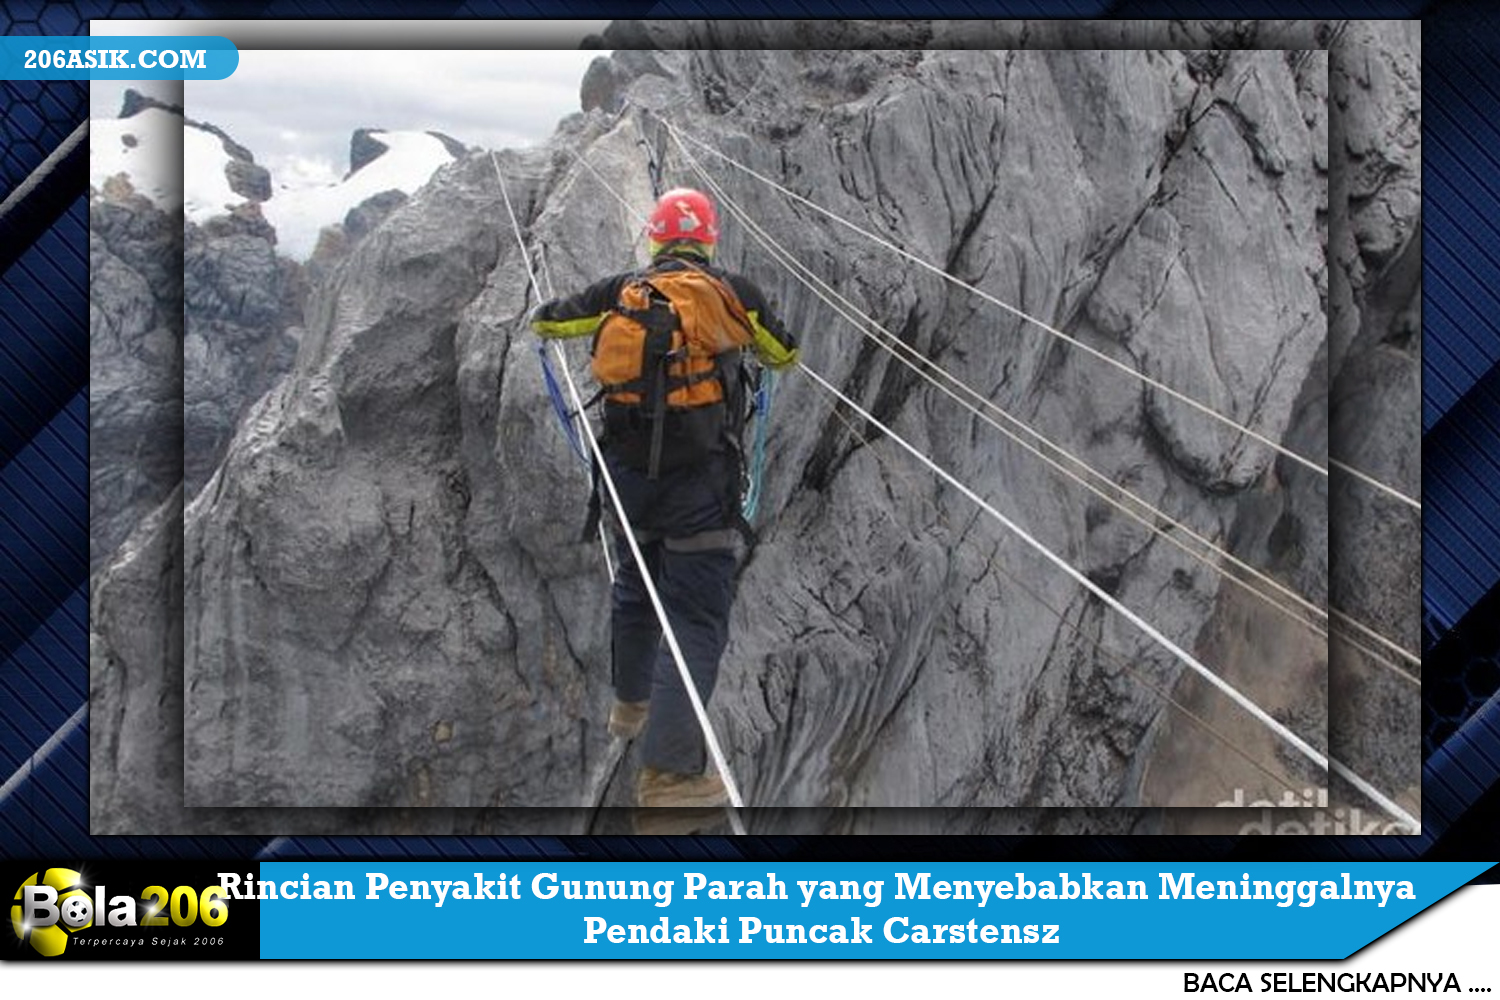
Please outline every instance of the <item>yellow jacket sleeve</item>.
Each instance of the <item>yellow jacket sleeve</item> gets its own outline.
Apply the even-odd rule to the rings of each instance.
[[[796,364],[801,356],[798,347],[786,344],[761,322],[759,310],[752,309],[746,311],[751,323],[754,339],[753,344],[757,356],[762,363],[773,370],[781,370]]]
[[[541,337],[552,339],[561,339],[588,336],[592,336],[602,324],[608,312],[590,316],[561,319],[552,319],[542,318],[539,312],[532,315],[531,324],[533,331]]]

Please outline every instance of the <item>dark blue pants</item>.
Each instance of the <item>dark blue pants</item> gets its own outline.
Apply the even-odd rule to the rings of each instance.
[[[715,455],[703,466],[664,473],[655,481],[617,461],[609,463],[623,506],[637,533],[643,555],[701,701],[706,707],[717,681],[719,662],[728,639],[728,620],[733,599],[736,560],[731,533],[726,532],[725,461]],[[706,766],[705,741],[628,544],[623,537],[616,539],[618,562],[612,609],[613,684],[621,701],[651,703],[642,752],[644,766],[679,773],[700,773]]]

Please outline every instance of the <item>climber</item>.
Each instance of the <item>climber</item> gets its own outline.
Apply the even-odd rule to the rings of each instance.
[[[713,203],[699,191],[677,188],[662,195],[647,225],[651,262],[642,270],[603,278],[576,295],[542,303],[532,315],[533,329],[544,338],[594,336],[592,368],[604,400],[601,450],[702,702],[708,704],[727,640],[739,535],[749,533],[740,515],[743,461],[740,440],[748,400],[742,349],[748,348],[770,369],[788,368],[798,360],[797,342],[774,318],[761,291],[750,280],[712,266],[719,231]],[[612,680],[616,697],[606,724],[612,736],[629,740],[645,732],[636,796],[641,807],[708,808],[728,801],[722,778],[714,769],[705,774],[705,741],[627,543],[618,537],[619,566],[612,594]],[[599,490],[597,469],[589,529],[598,522]]]

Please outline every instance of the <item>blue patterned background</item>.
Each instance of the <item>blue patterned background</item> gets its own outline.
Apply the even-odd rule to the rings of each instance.
[[[1493,318],[1500,307],[1500,171],[1496,79],[1500,79],[1500,17],[1476,5],[1299,3],[945,3],[779,4],[711,0],[688,3],[431,3],[420,10],[427,17],[917,16],[1423,18],[1424,240],[1423,460],[1424,468],[1424,835],[1413,838],[693,838],[336,838],[88,837],[88,735],[86,714],[78,711],[88,692],[87,619],[87,145],[57,156],[89,111],[85,83],[0,83],[0,192],[8,195],[29,178],[41,181],[0,215],[0,752],[0,857],[401,857],[883,859],[1372,857],[1481,858],[1500,854],[1500,650],[1500,341]],[[8,3],[0,21],[8,34],[86,34],[92,17],[376,17],[409,15],[410,3],[300,0],[178,3]]]

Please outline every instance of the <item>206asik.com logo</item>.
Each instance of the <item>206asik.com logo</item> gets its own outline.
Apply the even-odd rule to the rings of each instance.
[[[206,927],[220,927],[228,920],[228,908],[221,885],[211,885],[200,890],[182,885],[169,890],[161,885],[150,885],[137,895],[110,895],[106,885],[89,886],[80,871],[56,867],[29,876],[16,891],[10,913],[12,928],[18,939],[46,958],[63,955],[72,936],[90,930],[108,934],[130,928],[176,926],[183,929],[201,921]]]

